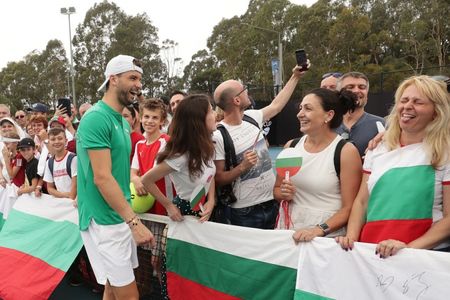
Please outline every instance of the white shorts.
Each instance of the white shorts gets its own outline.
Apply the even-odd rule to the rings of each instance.
[[[81,236],[98,284],[106,285],[107,279],[111,286],[118,287],[126,286],[135,280],[133,269],[138,267],[137,248],[129,227],[126,223],[122,223],[113,225],[99,225],[92,219],[87,231],[81,231]]]

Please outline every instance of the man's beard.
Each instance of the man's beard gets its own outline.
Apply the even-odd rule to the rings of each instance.
[[[119,92],[118,90],[117,97],[118,99],[120,104],[124,106],[127,106],[133,103],[134,99],[129,100],[129,92],[124,90],[120,90]]]

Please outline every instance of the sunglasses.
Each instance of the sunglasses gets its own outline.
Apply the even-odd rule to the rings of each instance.
[[[326,73],[322,75],[322,79],[325,79],[332,76],[336,78],[338,78],[342,76],[344,74],[337,72],[329,72],[331,73]]]
[[[17,119],[21,119],[27,117],[24,115],[16,115],[15,118]]]
[[[244,87],[240,92],[236,94],[236,95],[232,98],[237,97],[245,91],[248,90],[248,86],[244,86]]]
[[[450,93],[450,79],[445,80],[447,81],[443,81],[446,83],[447,87],[447,92]]]

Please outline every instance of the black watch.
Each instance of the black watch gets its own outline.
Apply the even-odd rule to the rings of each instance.
[[[324,232],[324,236],[328,235],[331,231],[330,227],[327,225],[329,224],[323,223],[319,224],[316,225]]]

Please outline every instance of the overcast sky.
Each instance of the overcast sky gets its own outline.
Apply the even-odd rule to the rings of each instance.
[[[12,0],[0,2],[0,39],[3,43],[0,47],[0,69],[4,68],[11,61],[18,61],[33,50],[43,51],[50,39],[58,39],[63,42],[69,56],[69,39],[68,16],[60,14],[60,8],[72,6],[76,7],[76,14],[71,14],[72,36],[75,32],[76,26],[82,22],[88,9],[100,1],[84,0],[80,1],[66,0]],[[179,43],[178,54],[183,60],[184,65],[189,63],[191,56],[199,50],[206,48],[206,40],[211,34],[214,26],[218,24],[222,18],[230,18],[236,15],[242,15],[247,9],[249,0],[130,0],[114,0],[116,4],[129,15],[146,12],[155,27],[159,30],[158,35],[160,42],[166,39],[174,40]],[[310,5],[317,0],[291,0],[292,3]]]

